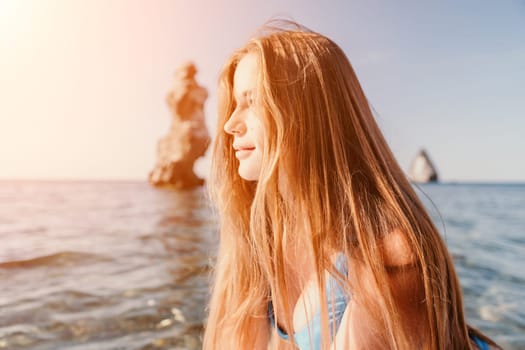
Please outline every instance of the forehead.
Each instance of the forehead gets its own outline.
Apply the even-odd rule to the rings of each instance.
[[[259,67],[258,59],[256,55],[252,53],[248,53],[240,60],[235,70],[234,77],[233,85],[234,91],[234,95],[238,98],[244,95],[248,92],[252,92],[256,88],[258,75]]]

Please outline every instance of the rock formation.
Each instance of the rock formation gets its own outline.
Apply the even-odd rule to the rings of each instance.
[[[204,180],[196,176],[193,170],[194,163],[199,157],[203,156],[209,145],[210,137],[204,119],[204,103],[208,95],[207,90],[196,82],[195,77],[197,71],[194,63],[188,63],[175,70],[173,89],[167,94],[166,101],[172,113],[172,123],[168,134],[159,140],[157,147],[157,162],[154,169],[149,173],[149,182],[156,186],[168,186],[180,189],[189,189],[203,184]]]
[[[438,180],[438,174],[436,169],[425,150],[420,150],[420,151],[415,158],[412,163],[408,175],[409,179],[414,182],[420,183],[437,182]]]

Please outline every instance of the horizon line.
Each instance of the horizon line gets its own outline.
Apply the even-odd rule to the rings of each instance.
[[[149,182],[147,177],[141,178],[125,178],[116,177],[101,178],[95,177],[91,178],[85,177],[87,178],[58,178],[60,177],[52,178],[4,178],[0,177],[0,182],[143,182],[147,183]],[[453,179],[447,179],[441,181],[425,183],[415,183],[418,185],[443,185],[466,184],[475,184],[479,185],[488,184],[506,184],[525,185],[525,180],[513,180],[491,179],[475,179],[471,180]]]

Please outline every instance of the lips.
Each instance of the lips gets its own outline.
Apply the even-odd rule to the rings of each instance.
[[[249,156],[252,151],[255,150],[255,147],[246,145],[234,145],[235,152],[236,158],[241,159],[243,159]]]
[[[233,147],[236,151],[243,150],[251,150],[255,149],[255,147],[249,144],[235,144],[234,142]]]
[[[237,151],[243,151],[248,150],[250,151],[255,149],[255,147],[235,147],[233,148]]]

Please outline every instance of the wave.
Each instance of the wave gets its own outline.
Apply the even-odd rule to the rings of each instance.
[[[0,262],[0,269],[19,269],[34,268],[44,266],[66,266],[89,262],[109,261],[114,260],[106,255],[74,251],[65,251],[47,255],[41,256],[29,259]]]

